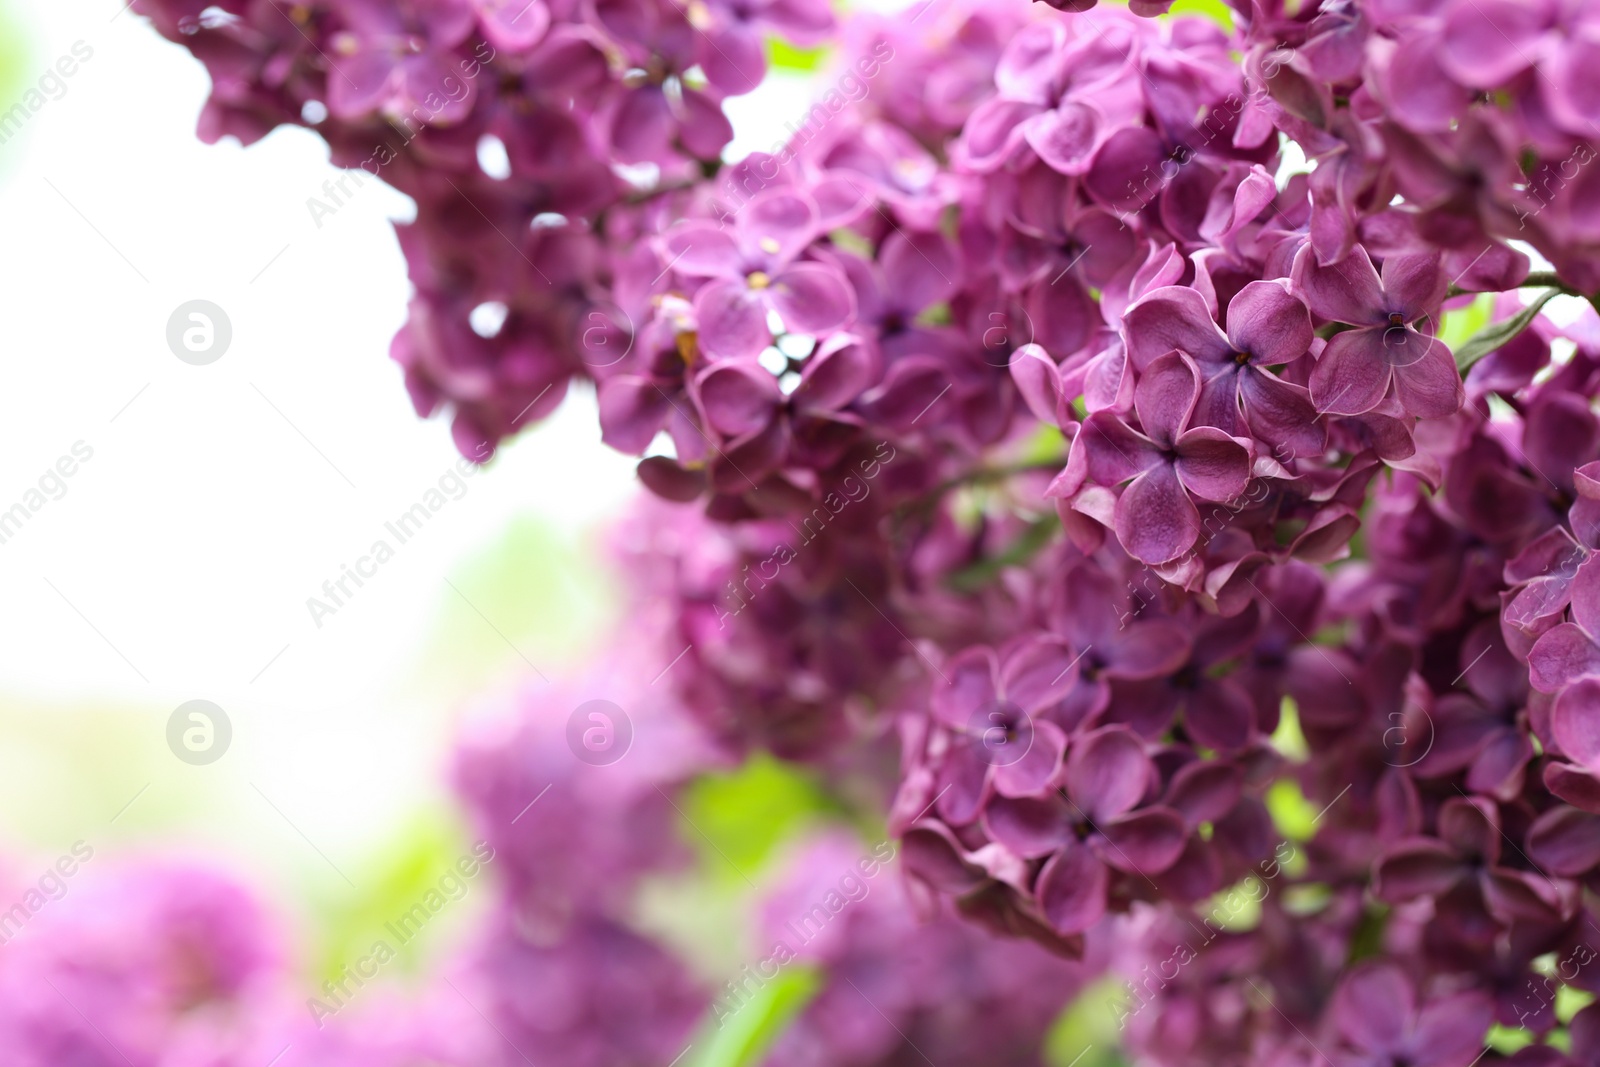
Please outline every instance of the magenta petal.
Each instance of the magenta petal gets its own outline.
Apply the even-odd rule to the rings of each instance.
[[[1453,80],[1446,72],[1436,51],[1425,43],[1415,43],[1396,56],[1389,65],[1386,76],[1393,115],[1402,125],[1420,133],[1443,134],[1466,113],[1472,102],[1472,91]]]
[[[1248,283],[1229,303],[1227,315],[1228,338],[1233,347],[1250,355],[1252,364],[1259,366],[1277,365],[1293,361],[1307,352],[1314,337],[1309,311],[1300,299],[1290,294],[1280,282],[1258,280]]]
[[[1439,254],[1409,253],[1396,253],[1386,258],[1380,275],[1387,302],[1385,306],[1387,310],[1400,313],[1408,324],[1435,312],[1445,297],[1448,281],[1442,269]]]
[[[1570,586],[1571,604],[1573,621],[1591,635],[1600,633],[1600,563],[1590,566],[1586,560],[1584,565],[1579,566]]]
[[[1326,443],[1326,431],[1307,390],[1287,382],[1267,371],[1246,368],[1238,378],[1238,392],[1243,401],[1246,423],[1251,433],[1261,440],[1275,447],[1274,457],[1281,461],[1302,457],[1310,458],[1322,454]]]
[[[1008,656],[1001,671],[1001,687],[1006,698],[1031,714],[1046,708],[1062,699],[1076,682],[1076,672],[1072,669],[1078,658],[1072,647],[1062,639],[1052,637],[1030,638]]]
[[[602,382],[597,387],[599,414],[603,442],[625,453],[640,454],[647,448],[666,421],[669,403],[663,391],[650,379],[629,375],[620,375]]]
[[[1568,758],[1592,771],[1600,769],[1600,677],[1581,677],[1559,692],[1551,712],[1551,731],[1562,751]]]
[[[845,407],[877,382],[881,372],[881,361],[875,348],[848,334],[840,334],[828,339],[807,359],[793,397],[796,406],[812,412],[833,412]]]
[[[1034,117],[1023,125],[1025,139],[1043,162],[1057,172],[1066,175],[1079,175],[1087,170],[1099,141],[1102,118],[1094,108],[1081,103],[1065,101],[1057,108]]]
[[[1485,1033],[1494,1022],[1494,1004],[1488,996],[1479,991],[1454,994],[1432,1001],[1421,1008],[1403,1050],[1409,1062],[1428,1067],[1470,1067],[1483,1053]]]
[[[1101,728],[1074,740],[1069,750],[1066,768],[1068,797],[1091,819],[1100,822],[1124,814],[1138,804],[1146,789],[1152,769],[1142,741],[1126,726],[1114,725]]]
[[[975,109],[963,128],[958,148],[960,157],[968,168],[980,172],[994,170],[1006,162],[1022,142],[1022,124],[1042,110],[1039,105],[993,97]]]
[[[1357,415],[1370,411],[1382,402],[1389,386],[1392,370],[1386,359],[1381,329],[1358,329],[1343,332],[1330,339],[1310,375],[1309,388],[1312,401],[1318,411],[1332,414]]]
[[[716,280],[705,285],[697,292],[693,301],[699,327],[698,342],[701,349],[713,359],[754,359],[772,340],[766,321],[766,306],[758,292],[749,289],[741,280]]]
[[[659,87],[648,85],[628,92],[622,98],[611,118],[610,137],[617,159],[627,163],[653,162],[669,154],[672,137],[677,125],[665,94]]]
[[[1189,656],[1190,642],[1187,632],[1175,622],[1164,620],[1151,620],[1126,628],[1108,648],[1100,651],[1105,663],[1102,673],[1107,677],[1133,680],[1157,677],[1177,670]]]
[[[550,25],[550,14],[545,4],[537,0],[527,3],[522,0],[480,0],[476,5],[485,37],[496,48],[517,52],[529,49],[543,38]]]
[[[726,438],[739,438],[766,428],[784,399],[776,381],[769,372],[760,366],[741,362],[716,365],[709,368],[699,376],[696,383],[701,408],[705,414],[708,425]]]
[[[1043,798],[1023,798],[995,797],[986,807],[981,821],[988,836],[1021,858],[1033,859],[1048,855],[1074,839],[1067,809],[1057,796]]]
[[[809,197],[796,189],[780,187],[760,191],[740,210],[739,227],[746,245],[746,254],[763,258],[771,269],[780,268],[796,257],[816,237],[819,223],[816,203]]]
[[[1172,466],[1163,464],[1154,467],[1139,476],[1124,489],[1114,508],[1114,524],[1118,538],[1128,553],[1142,562],[1153,565],[1174,560],[1192,547],[1200,535],[1200,517]]]
[[[1188,423],[1198,401],[1200,376],[1194,362],[1184,354],[1174,351],[1161,356],[1145,368],[1135,388],[1135,407],[1144,432],[1158,444],[1170,446]]]
[[[1401,903],[1421,897],[1435,897],[1443,894],[1459,881],[1465,871],[1463,864],[1448,846],[1430,837],[1397,843],[1388,849],[1374,866],[1373,893],[1387,903]]]
[[[795,332],[814,335],[826,334],[845,325],[854,318],[856,310],[854,293],[845,278],[834,268],[814,263],[802,263],[791,266],[773,279],[769,294],[773,306],[788,329]]]
[[[1460,408],[1464,399],[1464,389],[1451,352],[1444,342],[1412,332],[1413,340],[1420,339],[1427,345],[1423,357],[1408,365],[1395,365],[1396,395],[1409,413],[1423,418],[1439,418],[1450,415]]]
[[[1013,380],[1032,414],[1045,425],[1055,425],[1059,417],[1059,407],[1062,401],[1062,386],[1059,368],[1038,344],[1028,344],[1013,352],[1010,361],[1010,369]]]
[[[1592,772],[1569,764],[1554,762],[1546,765],[1543,776],[1545,785],[1555,796],[1587,812],[1600,813],[1600,778]]]
[[[930,703],[934,716],[944,724],[958,730],[967,730],[975,715],[998,701],[995,679],[998,674],[998,663],[993,651],[982,645],[963,650],[946,661],[940,673],[949,683],[934,687]]]
[[[1570,623],[1561,623],[1543,634],[1534,645],[1529,654],[1530,683],[1540,692],[1555,693],[1573,679],[1586,675],[1600,675],[1600,647],[1579,627]]]
[[[749,92],[760,84],[767,70],[761,36],[752,28],[734,23],[713,26],[702,32],[701,41],[705,46],[698,51],[701,65],[710,84],[728,95],[740,95]]]
[[[903,835],[901,842],[901,861],[910,876],[944,893],[961,894],[975,889],[985,881],[981,872],[964,862],[962,850],[946,827],[940,824],[928,822],[912,828]]]
[[[666,500],[685,503],[698,499],[706,490],[708,478],[704,470],[682,468],[672,460],[664,456],[654,456],[643,459],[636,468],[638,476],[647,489]]]
[[[990,764],[985,758],[985,749],[979,744],[953,744],[939,768],[937,777],[938,797],[935,806],[938,813],[947,823],[960,826],[970,823],[978,817],[990,795]]]
[[[1184,849],[1187,835],[1184,819],[1178,812],[1154,806],[1101,823],[1100,830],[1106,845],[1097,850],[1104,864],[1127,873],[1143,875],[1159,873],[1169,868],[1178,860]]]
[[[1239,770],[1229,763],[1197,760],[1184,766],[1173,777],[1162,802],[1166,806],[1178,811],[1191,827],[1220,819],[1232,809],[1241,795],[1242,777]]]
[[[1318,265],[1313,251],[1308,245],[1298,253],[1294,265],[1294,282],[1305,296],[1312,312],[1328,320],[1358,326],[1382,325],[1387,321],[1382,309],[1385,301],[1382,283],[1364,248],[1358,247],[1336,265],[1324,266]]]
[[[1107,871],[1090,847],[1074,839],[1054,855],[1041,871],[1035,892],[1045,918],[1055,930],[1063,934],[1079,933],[1092,927],[1105,913],[1109,875]]]
[[[1095,483],[1106,486],[1118,485],[1163,462],[1159,452],[1150,440],[1130,428],[1110,412],[1096,412],[1086,419],[1073,443],[1073,451],[1083,451],[1086,473]]]
[[[1050,784],[1060,770],[1067,745],[1066,737],[1059,727],[1048,721],[1035,721],[1032,726],[1031,744],[1021,759],[995,766],[993,777],[995,792],[1002,796],[1014,798],[1050,795]]]
[[[960,273],[959,263],[950,243],[939,234],[919,233],[909,236],[897,230],[884,241],[879,257],[889,299],[895,307],[918,311],[948,299],[956,290]]]
[[[741,277],[742,255],[732,235],[724,228],[709,222],[685,222],[674,226],[662,239],[664,261],[663,266],[670,264],[672,270],[686,276],[732,278]]]
[[[1238,752],[1249,742],[1254,726],[1254,706],[1248,694],[1231,678],[1205,680],[1190,697],[1185,713],[1185,722],[1189,733],[1197,744],[1222,752]]]
[[[1491,89],[1500,86],[1528,67],[1539,53],[1538,38],[1553,19],[1552,5],[1538,0],[1472,0],[1451,5],[1440,38],[1439,60],[1454,80],[1478,89]]]
[[[1226,502],[1237,499],[1244,491],[1248,483],[1251,469],[1250,452],[1236,440],[1217,428],[1201,426],[1187,430],[1176,441],[1175,470],[1184,487],[1195,496],[1211,501]]]
[[[1107,138],[1099,147],[1085,180],[1089,193],[1103,205],[1115,211],[1137,212],[1155,199],[1164,188],[1163,172],[1167,162],[1166,151],[1159,134],[1147,127],[1123,126]]]
[[[1528,831],[1527,845],[1530,858],[1543,871],[1562,877],[1584,877],[1600,864],[1600,816],[1567,807],[1558,807],[1539,817]]]
[[[1371,1052],[1383,1052],[1397,1047],[1415,1014],[1415,996],[1411,985],[1397,965],[1389,963],[1369,963],[1359,967],[1345,978],[1334,996],[1333,1017],[1340,1031],[1361,1049]]]
[[[1213,363],[1229,358],[1232,346],[1213,320],[1201,294],[1189,286],[1166,286],[1152,291],[1125,312],[1123,326],[1128,354],[1136,370],[1143,371],[1158,358],[1174,350],[1184,352],[1201,363]]]

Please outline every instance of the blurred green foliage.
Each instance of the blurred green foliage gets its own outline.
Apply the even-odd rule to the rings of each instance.
[[[766,52],[769,65],[775,70],[800,73],[809,73],[822,67],[831,52],[827,46],[805,48],[793,45],[778,37],[768,37],[766,41]]]
[[[1045,1052],[1047,1062],[1054,1067],[1124,1067],[1126,1061],[1119,1052],[1121,1030],[1119,1023],[1126,1010],[1128,996],[1123,984],[1114,978],[1107,977],[1089,985],[1056,1021],[1046,1039]]]
[[[708,1014],[693,1042],[694,1054],[684,1061],[686,1067],[749,1067],[757,1063],[774,1041],[818,992],[822,980],[814,969],[793,964],[757,990],[750,1000],[720,1021]]]
[[[607,628],[620,624],[615,606],[619,600],[609,565],[595,537],[577,538],[564,535],[535,516],[514,519],[496,539],[459,566],[442,592],[432,637],[417,667],[420,677],[456,696],[477,691],[508,667],[523,674],[530,663],[548,676],[574,673],[560,668],[563,663],[581,663]]]
[[[703,777],[691,786],[683,804],[686,824],[684,835],[702,854],[702,866],[722,878],[738,881],[759,871],[782,843],[793,838],[824,815],[843,813],[840,807],[804,772],[764,755],[754,756],[734,772]]]
[[[440,949],[451,944],[468,919],[480,913],[491,892],[485,887],[493,875],[493,862],[482,867],[474,878],[465,880],[466,892],[459,900],[447,898],[447,904],[411,939],[403,942],[385,925],[395,924],[432,889],[437,889],[443,876],[454,871],[458,860],[472,851],[462,827],[445,812],[432,808],[421,810],[395,828],[386,844],[376,849],[376,859],[359,873],[357,895],[342,894],[322,909],[315,920],[320,932],[316,942],[320,957],[312,962],[316,979],[338,978],[341,969],[369,954],[380,938],[397,951],[397,959],[385,966],[385,974],[418,973],[438,958]]]

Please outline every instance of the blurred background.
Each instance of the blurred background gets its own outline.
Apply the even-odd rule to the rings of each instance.
[[[619,625],[608,577],[593,555],[593,531],[634,492],[632,462],[600,446],[591,394],[572,394],[558,416],[506,447],[485,473],[454,482],[458,457],[445,424],[415,419],[386,346],[404,317],[409,285],[390,219],[409,217],[409,199],[375,182],[320,220],[306,206],[338,172],[311,132],[283,129],[252,148],[201,145],[193,127],[210,85],[200,64],[118,3],[22,4],[0,3],[0,115],[39,92],[45,104],[0,127],[0,297],[8,371],[0,459],[0,512],[22,503],[26,514],[0,530],[0,847],[13,856],[53,858],[81,839],[101,853],[200,850],[265,888],[284,909],[327,937],[357,914],[392,914],[386,894],[410,895],[407,872],[429,869],[430,850],[456,855],[455,816],[442,775],[454,718],[465,698],[536,670],[555,676]],[[366,553],[388,523],[439,486],[446,476],[447,505],[334,614],[315,618],[306,604]],[[220,706],[233,729],[228,751],[210,765],[187,766],[167,748],[168,717],[190,699]],[[168,318],[193,299],[216,304],[232,328],[226,350],[206,366],[180,361],[167,343]],[[79,60],[71,77],[52,73],[63,55]],[[46,477],[66,455],[72,475]]]

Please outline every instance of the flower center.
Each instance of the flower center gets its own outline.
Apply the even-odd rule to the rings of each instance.
[[[747,276],[747,284],[751,289],[760,290],[767,288],[771,282],[769,277],[765,272],[759,271],[754,271]]]
[[[1231,359],[1234,364],[1238,366],[1244,366],[1248,364],[1251,358],[1249,353],[1241,351],[1237,351],[1231,354]]]
[[[1388,318],[1391,326],[1396,327],[1403,327],[1405,324],[1405,318],[1402,313],[1396,312],[1390,314]]]

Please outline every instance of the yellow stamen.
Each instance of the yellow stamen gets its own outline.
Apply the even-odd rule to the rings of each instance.
[[[747,276],[747,283],[750,288],[758,290],[765,289],[771,284],[771,280],[766,273],[759,271],[755,271]]]

